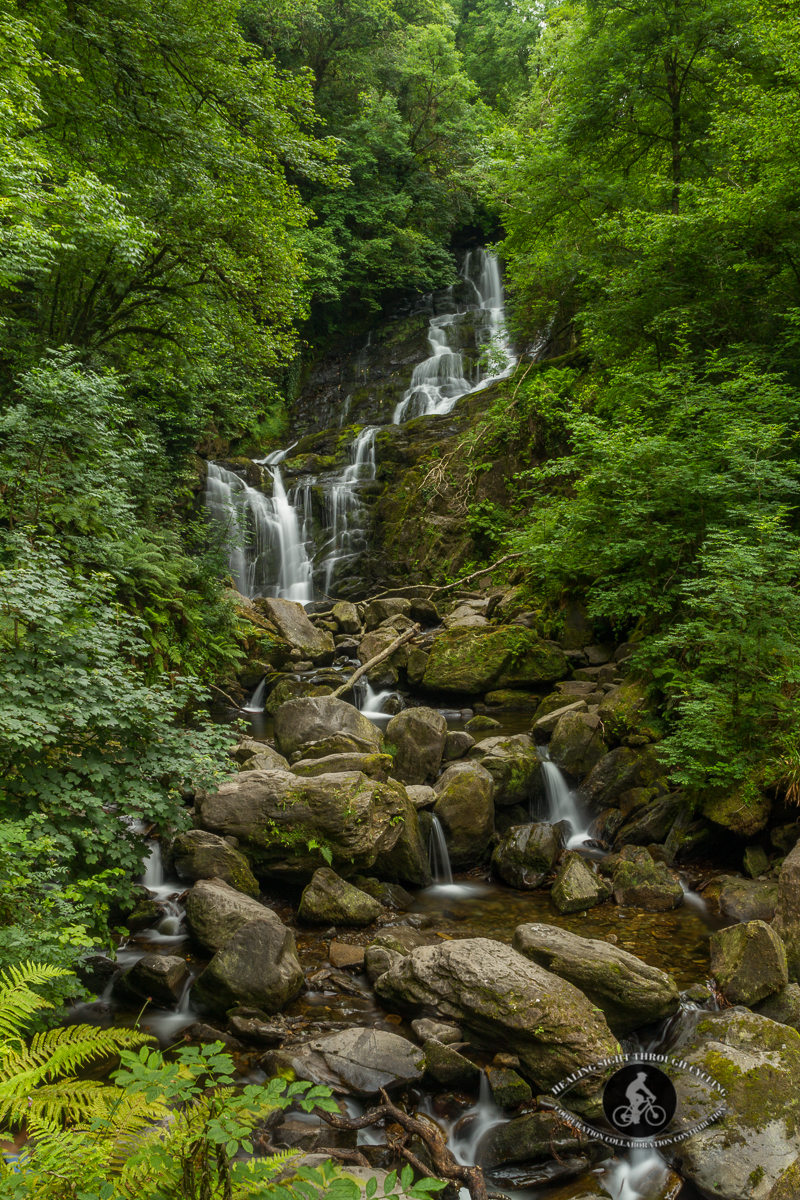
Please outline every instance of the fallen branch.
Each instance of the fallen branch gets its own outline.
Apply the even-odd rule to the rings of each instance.
[[[243,711],[242,706],[220,688],[213,684],[209,684],[210,687],[221,695],[238,711]]]
[[[468,1189],[471,1200],[489,1200],[483,1173],[479,1167],[468,1167],[458,1164],[446,1145],[443,1135],[437,1126],[411,1116],[392,1104],[385,1091],[381,1089],[382,1106],[370,1110],[359,1118],[348,1118],[319,1110],[315,1110],[324,1121],[335,1128],[350,1130],[356,1130],[372,1126],[384,1121],[397,1124],[409,1135],[419,1137],[429,1152],[434,1171],[440,1179],[456,1183]],[[393,1148],[411,1165],[425,1176],[430,1172],[425,1164],[403,1144],[406,1139],[397,1139],[392,1142]]]
[[[400,647],[413,639],[421,630],[420,624],[415,624],[412,629],[403,634],[387,648],[369,660],[357,669],[349,679],[331,694],[331,698],[337,698],[347,691],[371,668],[388,658]]]
[[[446,591],[462,585],[482,576],[490,573],[507,562],[522,556],[522,552],[514,552],[506,555],[489,566],[482,568],[463,578],[452,583],[444,585],[409,585],[393,589],[387,589],[365,601],[367,604],[374,600],[394,595],[400,592],[411,590],[415,591],[420,587],[424,587],[432,594],[436,592]]]

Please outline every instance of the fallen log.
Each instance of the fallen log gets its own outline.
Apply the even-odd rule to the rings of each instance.
[[[331,693],[331,698],[337,698],[347,691],[369,670],[392,655],[398,648],[412,640],[421,632],[421,626],[418,623],[399,637],[391,645],[359,667],[344,684]]]
[[[371,597],[362,603],[368,604],[373,600],[396,595],[400,592],[409,591],[415,591],[422,586],[432,594],[426,598],[430,599],[434,593],[445,591],[458,587],[493,571],[507,562],[522,557],[522,552],[514,552],[506,555],[492,564],[474,572],[467,576],[452,583],[444,585],[409,585],[392,589],[388,589]]]

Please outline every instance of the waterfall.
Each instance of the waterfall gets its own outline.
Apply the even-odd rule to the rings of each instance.
[[[249,700],[242,711],[247,712],[259,713],[264,711],[265,705],[266,681],[266,676],[257,686]]]
[[[505,333],[503,291],[498,262],[494,255],[481,249],[466,254],[460,276],[473,290],[476,303],[465,311],[475,313],[475,321],[481,344],[489,346],[505,357],[505,365],[499,372],[487,376],[473,381],[468,378],[463,358],[455,344],[465,313],[446,314],[432,317],[429,325],[428,338],[432,354],[414,368],[409,388],[395,410],[393,420],[396,425],[419,415],[442,414],[449,413],[459,398],[469,392],[479,390],[511,373],[516,363]]]
[[[580,810],[563,774],[558,766],[547,759],[542,760],[543,777],[549,806],[548,820],[553,824],[566,819],[572,831],[567,844],[567,849],[573,849],[582,845],[589,837],[587,818]]]
[[[325,522],[327,538],[321,549],[324,578],[323,587],[327,596],[330,592],[335,570],[367,548],[363,508],[358,493],[358,486],[361,482],[374,480],[376,473],[375,439],[378,427],[365,426],[349,446],[350,463],[325,491]]]
[[[442,825],[434,814],[429,839],[429,858],[431,869],[435,884],[440,885],[452,885],[453,881],[452,873],[447,846]]]
[[[228,562],[237,590],[247,597],[261,595],[280,596],[303,603],[313,598],[312,567],[306,551],[305,528],[301,528],[294,508],[285,491],[278,462],[287,452],[279,451],[264,461],[274,482],[272,498],[249,486],[236,475],[215,463],[209,461],[205,503],[211,519],[225,531],[228,550]]]

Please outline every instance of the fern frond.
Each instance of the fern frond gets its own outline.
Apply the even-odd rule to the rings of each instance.
[[[0,975],[0,1042],[7,1041],[19,1042],[33,1015],[44,1008],[53,1008],[52,1004],[39,994],[30,989],[34,986],[43,985],[55,979],[70,975],[69,971],[44,964],[28,962],[7,968]]]
[[[135,1030],[125,1029],[103,1029],[87,1025],[75,1025],[51,1029],[35,1035],[26,1049],[16,1057],[16,1062],[0,1057],[0,1079],[4,1078],[9,1070],[32,1070],[38,1067],[42,1069],[44,1078],[52,1079],[63,1073],[71,1073],[97,1058],[116,1056],[121,1049],[135,1048],[150,1040],[149,1035]]]
[[[98,1081],[86,1081],[69,1079],[39,1086],[25,1087],[26,1080],[23,1076],[0,1085],[0,1123],[16,1123],[35,1113],[43,1121],[85,1121],[106,1116],[120,1096],[119,1090]]]

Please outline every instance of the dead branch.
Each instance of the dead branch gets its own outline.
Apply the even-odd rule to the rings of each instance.
[[[324,1121],[335,1128],[351,1130],[369,1127],[386,1120],[400,1125],[407,1133],[419,1137],[429,1152],[434,1170],[440,1179],[456,1183],[467,1188],[472,1200],[489,1200],[482,1171],[479,1167],[466,1167],[458,1164],[447,1147],[441,1131],[434,1125],[418,1120],[393,1105],[385,1091],[381,1088],[382,1105],[372,1109],[359,1118],[347,1118],[336,1114],[315,1110]],[[398,1142],[396,1148],[399,1154],[417,1170],[427,1175],[427,1168],[414,1154]]]
[[[367,604],[377,599],[394,595],[398,592],[412,590],[416,591],[420,587],[425,587],[431,594],[430,599],[433,593],[449,590],[467,583],[474,579],[490,573],[507,562],[522,556],[522,552],[514,552],[506,555],[494,563],[482,568],[459,580],[445,585],[409,585],[393,589],[387,589],[363,602]]]
[[[209,684],[210,687],[221,695],[238,711],[243,711],[242,706],[238,703],[219,687],[213,684]]]
[[[331,698],[337,698],[347,691],[371,668],[391,656],[398,648],[412,640],[421,630],[420,624],[415,624],[412,629],[408,630],[394,641],[391,645],[358,668],[349,679],[331,694]]]

